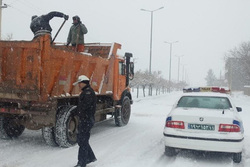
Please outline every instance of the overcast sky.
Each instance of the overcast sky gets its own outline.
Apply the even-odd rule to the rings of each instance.
[[[170,45],[163,41],[171,42],[179,41],[173,44],[172,57],[172,68],[171,79],[177,81],[178,79],[178,56],[182,56],[180,62],[179,79],[187,81],[192,86],[205,85],[205,78],[209,69],[212,69],[218,78],[224,75],[224,57],[225,53],[244,42],[249,41],[250,37],[250,0],[90,0],[11,0],[4,0],[2,2],[10,6],[2,11],[2,38],[6,38],[9,34],[13,34],[14,40],[31,40],[33,35],[29,27],[32,15],[39,15],[46,14],[51,11],[59,11],[69,15],[70,18],[62,29],[56,40],[58,42],[66,42],[67,35],[72,22],[72,16],[78,15],[87,27],[89,31],[85,38],[85,42],[117,42],[122,44],[123,52],[132,52],[136,61],[135,70],[145,70],[149,68],[150,34],[150,12],[141,11],[140,9],[154,10],[164,6],[163,9],[154,12],[153,31],[152,71],[162,71],[162,75],[165,79],[169,79],[170,49]],[[61,18],[55,18],[50,22],[53,29],[52,33],[53,37],[64,20]]]

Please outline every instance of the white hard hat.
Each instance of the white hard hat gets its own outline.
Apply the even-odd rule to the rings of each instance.
[[[88,77],[84,75],[81,75],[79,76],[77,81],[73,83],[74,86],[83,81],[89,81],[89,78]]]

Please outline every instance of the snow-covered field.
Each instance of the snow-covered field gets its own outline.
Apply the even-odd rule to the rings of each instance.
[[[156,96],[135,98],[132,107],[132,113],[130,121],[127,126],[119,128],[115,126],[113,118],[104,122],[96,124],[92,131],[90,142],[98,160],[87,166],[92,167],[166,167],[182,167],[180,166],[190,167],[250,167],[250,97],[242,95],[241,93],[235,93],[232,95],[236,105],[243,108],[242,116],[245,129],[245,143],[242,162],[239,164],[234,164],[228,154],[200,154],[200,152],[181,151],[176,157],[168,158],[164,154],[163,129],[166,117],[176,99],[182,92],[171,92],[173,93],[164,94]],[[77,161],[78,145],[67,149],[47,146],[43,140],[41,135],[41,131],[35,131],[25,130],[23,134],[18,139],[12,140],[0,140],[0,167],[73,167]]]

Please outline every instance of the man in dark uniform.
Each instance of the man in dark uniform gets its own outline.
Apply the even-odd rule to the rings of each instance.
[[[65,20],[68,20],[69,16],[64,14],[63,13],[54,11],[55,12],[51,12],[45,15],[43,15],[39,16],[39,17],[35,15],[36,16],[32,16],[32,20],[30,25],[30,29],[31,29],[35,36],[35,37],[39,35],[47,33],[50,34],[52,30],[51,25],[50,27],[49,21],[54,17],[64,17]]]
[[[95,120],[96,100],[96,96],[94,91],[90,86],[89,82],[89,78],[84,75],[82,75],[78,77],[78,80],[72,85],[77,85],[77,83],[79,87],[82,91],[79,98],[79,101],[76,114],[78,115],[79,119],[78,132],[77,136],[77,140],[79,147],[78,158],[78,162],[76,166],[74,167],[84,167],[88,164],[97,160],[89,144],[90,132],[92,127],[93,127]]]

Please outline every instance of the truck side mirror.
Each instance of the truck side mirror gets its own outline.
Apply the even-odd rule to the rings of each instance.
[[[129,79],[132,80],[134,79],[134,63],[132,62],[130,62],[130,65],[129,70],[130,68],[129,75]]]
[[[130,62],[130,74],[134,75],[134,63],[132,62]]]

